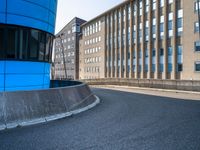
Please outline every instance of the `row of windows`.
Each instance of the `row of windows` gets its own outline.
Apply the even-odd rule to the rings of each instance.
[[[102,47],[95,47],[97,48],[93,48],[85,50],[85,54],[90,54],[100,52],[101,48]]]
[[[91,58],[87,58],[84,60],[85,64],[92,63],[97,63],[101,62],[101,57],[95,57]]]
[[[65,57],[75,56],[75,52],[71,51],[71,52],[64,53],[64,57],[67,58]],[[54,56],[57,58],[63,58],[63,54],[61,53],[59,53]]]
[[[99,73],[100,71],[100,67],[85,67],[84,70],[84,72],[86,72]]]
[[[73,36],[71,37],[65,38],[61,40],[62,43],[66,43],[72,41],[76,40],[75,39],[75,37]],[[60,45],[60,42],[58,40],[56,43],[56,46]],[[60,40],[59,37],[58,39]]]
[[[145,42],[149,40],[149,20],[147,20],[143,23],[139,23],[138,27],[136,27],[135,22],[135,16],[133,19],[133,34],[132,40],[133,38],[133,43],[136,43],[136,37],[137,39],[136,30],[138,30],[138,41],[139,43],[142,42],[143,30],[145,31],[144,38]],[[118,48],[120,45],[120,36],[122,36],[122,45],[125,45],[125,39],[126,35],[125,33],[125,29],[122,25],[122,34],[124,35],[121,35],[119,25],[117,29],[114,24],[113,30],[116,30],[112,32],[114,32],[114,36],[112,36],[112,34],[108,32],[107,36],[105,37],[107,38],[106,43],[108,47],[108,44],[112,45],[112,38],[114,41],[114,45],[116,48],[116,38],[118,42]],[[177,36],[181,36],[183,31],[183,9],[179,9],[178,11],[177,9],[177,21],[176,19],[177,25]],[[173,35],[173,17],[174,13],[173,12],[169,12],[168,17],[168,23],[167,21],[168,27],[168,38],[172,37]],[[160,34],[160,39],[164,39],[164,23],[165,25],[164,19],[164,15],[160,16],[160,22],[158,31]],[[156,38],[156,22],[157,18],[152,18],[152,23],[151,27],[152,31],[152,38],[154,39]],[[127,35],[128,41],[127,39],[129,46],[131,42],[130,39],[130,23],[128,22],[128,31]],[[107,24],[111,25],[107,28],[110,28],[112,24],[112,15],[108,15],[110,16],[107,16]],[[143,29],[143,24],[145,24],[144,27]],[[120,21],[117,22],[120,23]],[[136,29],[137,28],[139,29]]]
[[[101,36],[98,37],[85,41],[85,45],[95,44],[96,43],[101,41]]]
[[[65,63],[70,64],[74,64],[75,60],[72,58],[68,58],[66,59],[65,57]],[[62,60],[58,60],[60,61],[55,62],[55,64],[59,64],[63,65],[64,63],[64,61]]]
[[[9,60],[15,60],[36,61],[42,61],[47,62],[51,61],[51,57],[53,44],[53,36],[45,32],[33,29],[28,28],[24,28],[16,26],[0,25],[0,59]]]
[[[101,21],[99,21],[95,23],[84,28],[83,29],[83,34],[84,36],[88,36],[100,31],[101,31]]]
[[[177,63],[177,69],[175,69],[179,72],[182,71],[183,58],[182,51],[182,46],[180,45],[178,46],[177,47],[177,60],[176,65]],[[159,72],[163,72],[164,70],[164,50],[165,49],[161,48],[159,50],[159,58]],[[168,64],[168,72],[172,72],[173,52],[173,51],[172,47],[168,47],[168,58],[167,56]],[[147,48],[144,53],[145,58],[144,63],[144,71],[147,72],[148,72],[149,56],[149,52]],[[155,72],[156,60],[156,52],[155,48],[153,48],[152,51],[152,72]],[[138,53],[138,67],[139,72],[141,72],[142,60],[142,50],[139,50]],[[133,54],[133,65],[134,73],[136,70],[136,52],[134,49]],[[107,60],[107,67],[111,67],[112,62],[110,58],[109,60],[110,60],[109,64]],[[130,53],[128,56],[128,64],[126,65],[130,66]],[[118,56],[118,66],[120,66],[120,59]],[[116,62],[115,61],[114,66],[117,66]],[[125,65],[123,58],[123,65]],[[118,55],[119,57],[119,54]]]

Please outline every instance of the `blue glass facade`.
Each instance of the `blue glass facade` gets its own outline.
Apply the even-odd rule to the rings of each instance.
[[[0,74],[0,91],[30,90],[37,89],[43,89],[49,87],[50,79],[50,64],[52,48],[52,38],[54,34],[55,27],[55,23],[57,4],[57,0],[1,0],[0,9]]]

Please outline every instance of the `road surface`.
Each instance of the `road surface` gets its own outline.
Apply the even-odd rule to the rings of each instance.
[[[0,150],[79,150],[200,150],[200,101],[185,100],[149,95],[140,94],[128,92],[104,89],[92,88],[93,92],[101,99],[101,103],[92,109],[77,115],[59,120],[38,125],[14,129],[0,132]]]

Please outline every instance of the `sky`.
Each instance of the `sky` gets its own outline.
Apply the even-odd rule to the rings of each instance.
[[[78,17],[87,21],[99,15],[109,9],[124,1],[125,0],[58,0],[57,14],[56,21],[56,28],[55,33],[57,33],[69,22],[75,17]]]

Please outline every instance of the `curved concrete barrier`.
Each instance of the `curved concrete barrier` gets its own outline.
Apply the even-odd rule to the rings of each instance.
[[[99,101],[95,95],[93,95],[91,91],[87,85],[83,83],[76,81],[51,81],[51,88],[46,90],[23,91],[13,92],[0,92],[0,130],[8,128],[13,128],[19,126],[24,126],[44,122],[53,120],[64,117],[69,116],[90,108],[94,105],[98,103]]]
[[[90,85],[115,85],[128,86],[143,87],[150,88],[167,89],[178,90],[191,91],[200,92],[200,81],[196,80],[170,80],[152,79],[138,79],[120,78],[104,78],[100,79],[86,79],[80,80]]]

